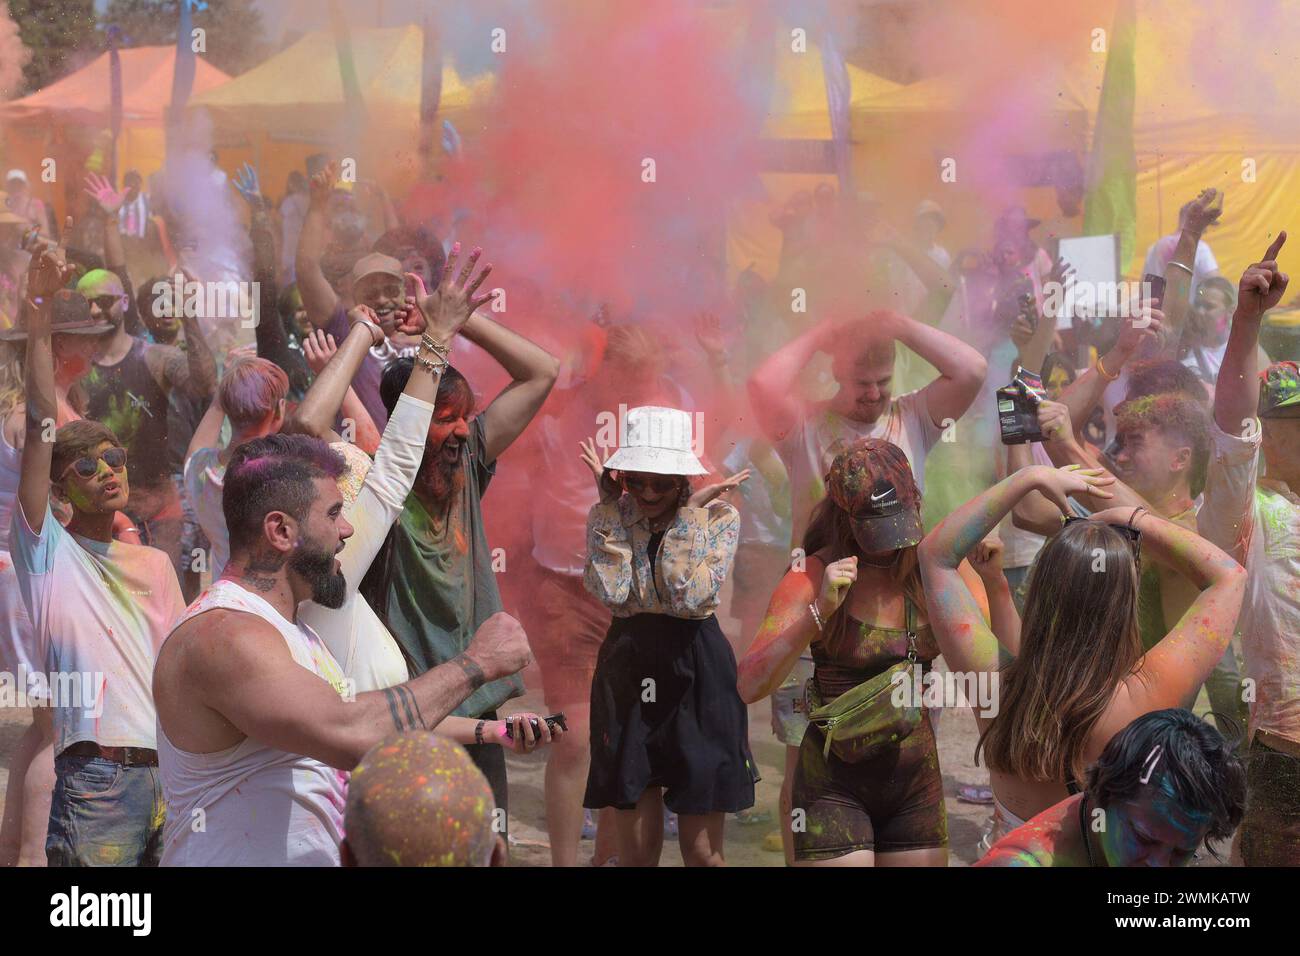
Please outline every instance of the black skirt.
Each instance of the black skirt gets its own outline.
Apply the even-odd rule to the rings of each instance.
[[[659,614],[644,614],[614,619],[600,652],[592,684],[591,713],[591,760],[584,807],[633,809],[647,787],[665,787],[664,802],[672,812],[689,815],[739,811],[753,806],[757,771],[749,748],[747,710],[736,689],[737,669],[734,655],[714,616],[701,620],[676,618]]]

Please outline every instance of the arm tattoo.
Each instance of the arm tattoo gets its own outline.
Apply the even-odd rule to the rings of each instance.
[[[400,731],[418,729],[427,729],[424,721],[412,693],[408,688],[400,685],[382,689],[389,706],[391,720],[395,728]]]
[[[486,683],[486,677],[479,665],[462,653],[450,661],[460,667],[468,678],[472,689],[476,690]]]

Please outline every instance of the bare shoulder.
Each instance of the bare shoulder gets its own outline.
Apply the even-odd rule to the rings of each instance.
[[[170,634],[159,653],[157,670],[168,669],[198,679],[208,676],[246,668],[288,652],[282,636],[272,624],[256,614],[225,608],[214,608],[187,619]]]

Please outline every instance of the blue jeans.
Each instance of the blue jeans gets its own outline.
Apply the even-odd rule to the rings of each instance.
[[[46,844],[47,862],[52,867],[103,866],[157,866],[160,857],[164,811],[163,795],[157,767],[126,767],[101,757],[61,756],[55,758],[56,781],[53,793]]]

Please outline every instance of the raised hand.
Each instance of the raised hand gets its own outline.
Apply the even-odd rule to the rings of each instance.
[[[1126,363],[1150,344],[1160,342],[1164,329],[1164,312],[1148,303],[1141,304],[1139,316],[1122,320],[1124,324],[1112,350],[1115,356],[1120,360],[1120,364]],[[1118,368],[1108,368],[1111,373],[1117,372]]]
[[[1046,280],[1049,284],[1053,282],[1067,288],[1075,281],[1076,270],[1062,258],[1058,256],[1053,263]]]
[[[593,438],[579,442],[581,450],[580,457],[583,462],[592,472],[596,482],[599,498],[602,503],[609,503],[617,500],[621,495],[621,488],[609,470],[605,468],[601,458],[596,449]]]
[[[414,280],[416,289],[415,304],[427,325],[428,335],[446,345],[463,327],[475,311],[492,300],[492,292],[477,295],[478,290],[492,271],[492,264],[487,264],[475,278],[473,274],[482,252],[478,246],[473,250],[457,275],[453,275],[454,267],[460,252],[460,244],[455,242],[447,259],[442,278],[437,288],[432,293],[426,293],[421,278],[408,272],[408,278]]]
[[[233,185],[250,207],[257,209],[262,205],[262,197],[258,172],[246,161],[237,172],[233,180]]]
[[[59,244],[43,240],[39,245],[33,246],[27,281],[27,297],[32,298],[43,298],[51,295],[64,287],[75,274],[75,267],[65,262],[65,246],[73,226],[73,219],[68,216]]]
[[[688,500],[687,507],[696,508],[702,507],[718,496],[730,491],[749,478],[751,473],[751,469],[745,469],[740,472],[727,478],[723,481],[705,486],[692,494]]]
[[[332,160],[325,168],[314,175],[309,184],[309,204],[313,209],[324,210],[334,190],[335,185],[338,179],[338,167]]]
[[[1034,467],[1036,488],[1059,508],[1063,516],[1070,516],[1073,512],[1067,499],[1072,495],[1083,494],[1099,498],[1111,498],[1115,496],[1104,488],[1114,483],[1116,478],[1104,473],[1102,469],[1083,469],[1076,465],[1069,465],[1058,469],[1042,466]]]
[[[115,189],[109,180],[94,173],[88,173],[85,179],[85,192],[92,197],[107,215],[115,215],[123,204],[124,195]]]
[[[1239,282],[1239,296],[1236,317],[1252,320],[1260,318],[1264,313],[1278,304],[1287,287],[1289,276],[1279,270],[1276,259],[1287,238],[1287,233],[1283,230],[1268,247],[1261,261],[1253,264],[1246,269]]]
[[[333,336],[326,333],[321,329],[316,329],[302,341],[303,353],[307,364],[315,375],[319,375],[337,352],[337,346]]]
[[[1184,219],[1185,227],[1199,235],[1209,226],[1216,222],[1222,213],[1223,201],[1223,193],[1213,188],[1207,188],[1201,192],[1193,202],[1189,205]]]
[[[829,563],[823,574],[820,592],[816,603],[823,622],[827,621],[834,612],[840,607],[858,576],[858,557],[854,555]]]

